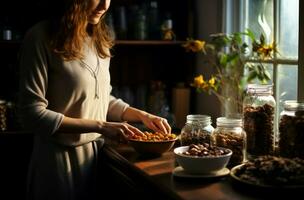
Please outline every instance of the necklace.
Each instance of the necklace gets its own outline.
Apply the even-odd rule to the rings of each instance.
[[[97,64],[94,71],[92,68],[92,67],[85,62],[81,59],[80,61],[82,65],[83,66],[89,71],[91,75],[95,80],[95,94],[94,98],[97,99],[99,99],[99,89],[98,84],[99,86],[98,79],[98,75],[100,66],[99,65],[99,59],[97,55],[96,56],[97,60]]]

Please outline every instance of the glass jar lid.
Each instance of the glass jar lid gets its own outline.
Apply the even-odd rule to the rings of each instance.
[[[272,95],[273,93],[273,85],[271,84],[248,84],[247,88],[247,92],[248,94],[257,95]]]
[[[286,100],[285,102],[284,100],[284,105],[283,105],[285,110],[290,111],[299,111],[299,110],[303,111],[304,109],[304,102],[299,102],[295,100]]]
[[[239,118],[233,118],[219,117],[218,119],[217,117],[216,124],[217,122],[217,126],[230,127],[242,127],[243,125],[243,120]]]
[[[187,118],[187,122],[185,123],[201,123],[203,125],[207,125],[211,124],[211,117],[209,115],[205,115],[195,114],[193,115],[187,115],[186,120]]]
[[[7,101],[0,99],[0,104],[4,104],[3,105],[7,103],[5,102]]]

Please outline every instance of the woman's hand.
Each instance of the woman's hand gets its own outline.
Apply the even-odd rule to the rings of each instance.
[[[155,131],[156,132],[161,132],[167,134],[171,133],[171,128],[169,124],[166,119],[149,113],[144,112],[139,116],[142,122],[146,127]]]
[[[138,129],[125,122],[102,122],[101,128],[100,132],[106,137],[112,140],[114,140],[118,142],[125,143],[127,142],[129,138],[135,135],[143,135],[143,132],[142,132]]]
[[[160,132],[166,134],[171,133],[171,128],[169,124],[165,118],[160,117],[132,107],[128,107],[123,114],[122,119],[127,121],[134,122],[141,122],[148,128],[156,132]]]

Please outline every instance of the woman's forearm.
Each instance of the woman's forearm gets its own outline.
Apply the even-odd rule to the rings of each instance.
[[[55,133],[60,134],[74,134],[72,133],[78,134],[82,133],[95,132],[100,133],[106,137],[113,140],[120,141],[127,141],[127,138],[134,135],[135,134],[142,134],[142,132],[136,128],[126,123],[116,122],[106,122],[94,120],[84,119],[72,118],[68,117],[64,117],[64,118],[57,132]]]
[[[124,121],[131,122],[138,122],[142,121],[142,116],[147,115],[148,113],[144,111],[137,109],[133,107],[128,107],[124,112],[122,116],[122,120]]]
[[[58,130],[57,129],[57,133],[81,133],[96,132],[100,132],[100,131],[102,127],[102,122],[100,121],[87,119],[73,118],[67,117],[65,116]]]

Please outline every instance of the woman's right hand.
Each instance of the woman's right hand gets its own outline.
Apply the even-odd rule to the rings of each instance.
[[[144,133],[137,128],[125,122],[102,122],[100,133],[104,135],[105,137],[116,141],[121,143],[125,143],[127,142],[129,138],[135,135],[143,135]]]

